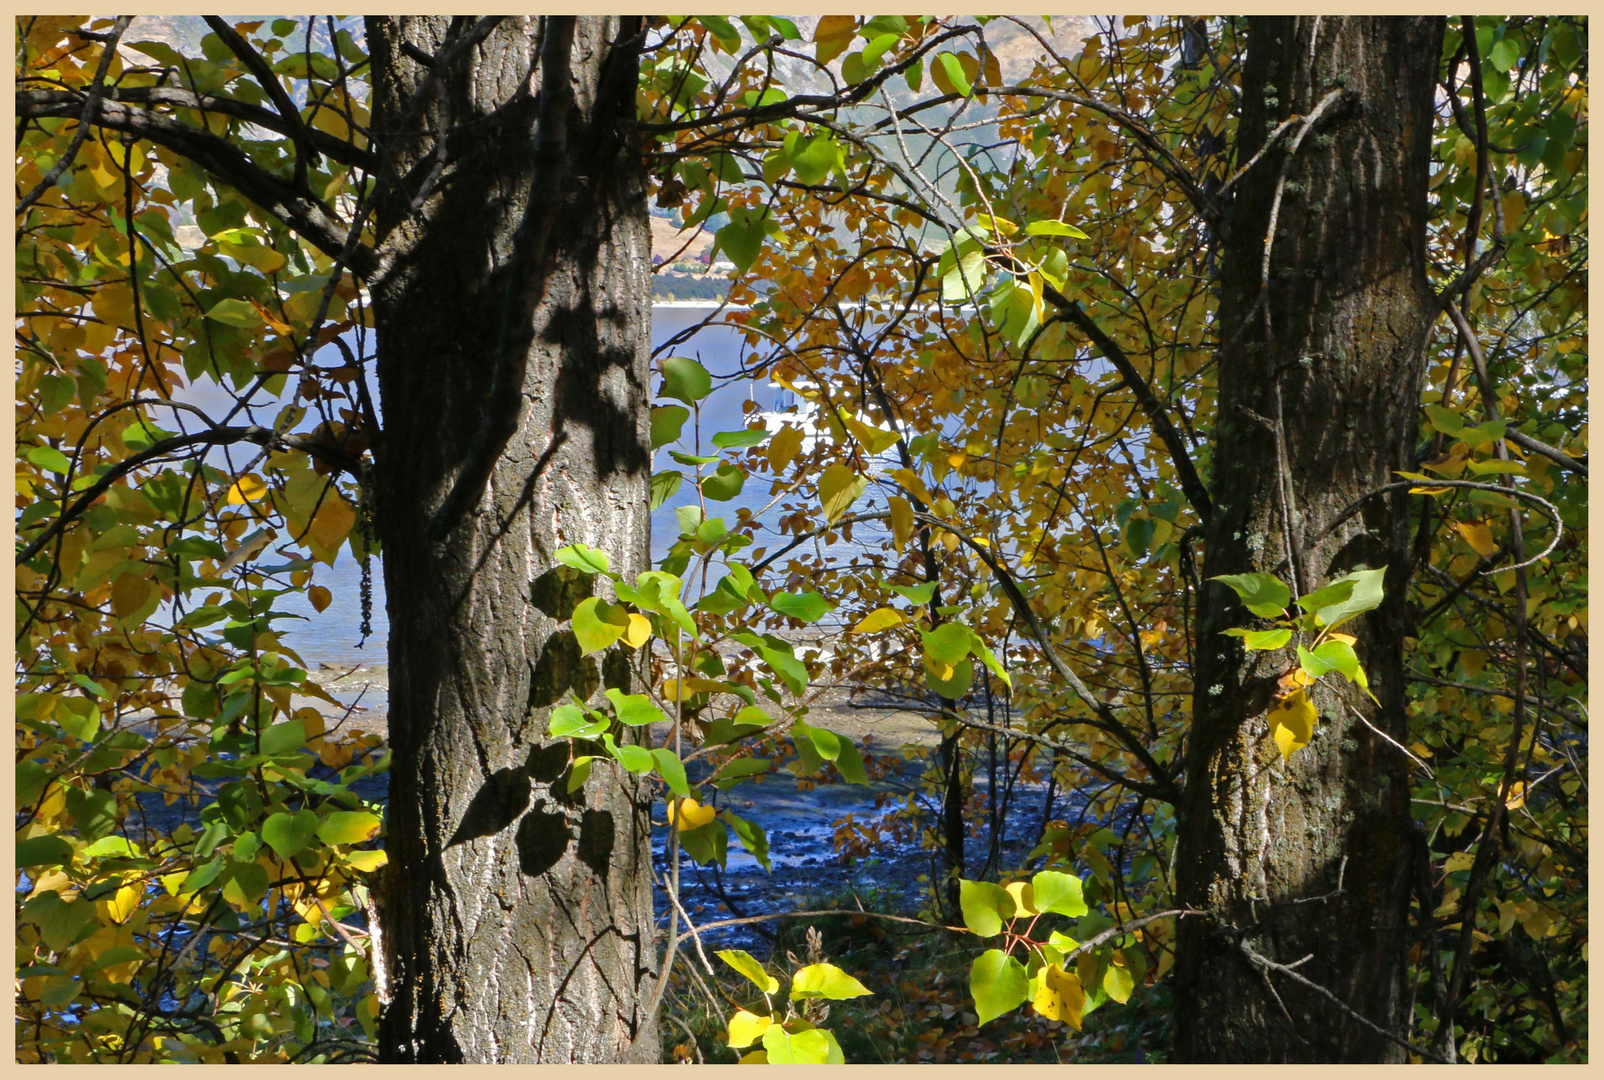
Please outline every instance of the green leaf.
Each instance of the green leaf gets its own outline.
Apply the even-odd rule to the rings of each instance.
[[[273,814],[264,821],[261,830],[263,840],[283,860],[288,860],[308,847],[320,824],[316,811],[308,809],[303,809],[293,814],[282,812]]]
[[[871,18],[858,30],[858,34],[865,38],[877,38],[885,35],[900,36],[906,33],[908,29],[908,22],[903,16],[889,15],[878,15]]]
[[[1123,539],[1126,546],[1132,555],[1139,558],[1148,552],[1156,527],[1155,521],[1149,517],[1132,517],[1126,523]]]
[[[766,871],[771,871],[769,855],[769,844],[764,830],[754,822],[749,822],[725,808],[722,812],[724,818],[734,831],[739,842]]]
[[[930,581],[917,586],[891,586],[892,590],[919,606],[928,605],[933,598],[938,582]]]
[[[1218,576],[1212,579],[1228,586],[1235,592],[1251,613],[1269,618],[1282,616],[1291,600],[1291,592],[1280,580],[1269,574],[1255,572],[1251,573]]]
[[[1298,604],[1306,611],[1313,611],[1320,625],[1330,628],[1379,606],[1384,598],[1383,586],[1386,567],[1377,569],[1357,571],[1336,579],[1324,587],[1299,599]]]
[[[1066,236],[1081,239],[1091,239],[1088,235],[1078,228],[1067,223],[1054,220],[1040,220],[1028,223],[1025,228],[1026,235],[1035,236]]]
[[[1024,964],[998,949],[989,949],[973,962],[970,974],[970,991],[975,1002],[978,1023],[982,1025],[1024,1003],[1028,996],[1028,977]]]
[[[770,437],[770,432],[765,428],[750,428],[737,431],[715,433],[711,438],[712,444],[721,449],[729,449],[744,448],[760,444]]]
[[[953,701],[961,699],[967,694],[972,684],[974,673],[972,664],[962,661],[950,667],[950,673],[943,675],[927,661],[924,666],[927,683],[931,689],[941,697]]]
[[[37,446],[26,451],[25,458],[32,463],[48,471],[64,476],[70,469],[70,459],[61,450],[48,446]]]
[[[1297,648],[1301,669],[1312,679],[1318,679],[1330,671],[1332,667],[1326,661],[1316,656],[1300,644]]]
[[[789,154],[789,160],[801,184],[814,185],[825,179],[831,171],[840,165],[842,158],[841,150],[833,135],[827,132],[822,132],[805,140],[798,138]]]
[[[1433,404],[1427,404],[1425,408],[1431,426],[1445,435],[1456,436],[1465,426],[1463,418],[1448,408]]]
[[[316,830],[316,835],[326,843],[335,844],[354,844],[366,842],[378,833],[381,823],[378,816],[368,811],[336,811],[326,816]]]
[[[947,78],[958,93],[965,97],[973,95],[973,89],[967,78],[957,57],[951,53],[943,52],[936,57],[936,63],[940,65]]]
[[[1128,1001],[1134,987],[1134,976],[1126,968],[1110,964],[1104,975],[1102,986],[1109,999],[1123,1004]]]
[[[710,500],[719,501],[728,501],[737,497],[742,491],[747,475],[746,470],[725,461],[719,465],[714,475],[701,479],[699,487],[703,496]]]
[[[658,707],[653,704],[648,695],[642,694],[627,695],[615,688],[607,688],[604,692],[609,701],[613,704],[617,718],[625,725],[635,727],[645,726],[657,722],[667,722],[667,718]]]
[[[715,233],[716,248],[726,254],[739,272],[744,274],[758,257],[767,231],[767,207],[759,213],[747,215],[739,218],[732,211],[730,222]]]
[[[248,330],[260,328],[263,324],[260,314],[254,306],[244,299],[223,299],[206,312],[206,318],[216,321],[225,325]]]
[[[287,756],[301,750],[305,745],[305,728],[303,723],[297,719],[270,726],[260,734],[260,753],[272,757]]]
[[[692,861],[701,865],[716,865],[722,868],[726,865],[728,837],[726,828],[716,820],[695,828],[682,829],[679,835],[681,848]]]
[[[99,734],[101,726],[101,713],[91,700],[79,697],[67,697],[60,700],[55,719],[66,733],[85,743],[92,743]]]
[[[1049,912],[1075,918],[1086,915],[1089,909],[1084,899],[1081,879],[1073,875],[1051,870],[1038,872],[1032,879],[1032,903],[1038,911]]]
[[[1332,638],[1323,642],[1313,650],[1313,656],[1325,665],[1328,670],[1336,670],[1349,680],[1362,688],[1368,688],[1368,681],[1353,647],[1345,641]]]
[[[691,797],[683,762],[672,752],[665,748],[655,748],[650,751],[656,766],[656,771],[662,778],[673,793],[683,798]]]
[[[1494,44],[1488,54],[1488,59],[1495,70],[1501,73],[1506,73],[1512,69],[1520,58],[1520,49],[1517,41],[1506,38]]]
[[[1234,628],[1221,632],[1226,635],[1244,638],[1244,648],[1251,650],[1269,650],[1282,648],[1290,641],[1292,630],[1283,628],[1265,631],[1252,631],[1241,628]]]
[[[95,789],[87,790],[70,786],[65,793],[66,808],[73,818],[80,836],[87,840],[97,840],[113,832],[117,824],[116,810],[117,802],[113,792]]]
[[[975,250],[957,257],[949,268],[941,277],[943,303],[962,303],[978,296],[983,292],[988,270],[984,252]]]
[[[570,767],[568,779],[565,786],[568,793],[572,794],[581,790],[589,779],[595,755],[582,755],[575,758]]]
[[[15,866],[20,869],[44,865],[64,865],[71,862],[74,850],[69,842],[57,834],[46,834],[17,842],[15,848]]]
[[[779,1025],[770,1026],[762,1036],[769,1064],[843,1064],[844,1058],[834,1037],[827,1031],[807,1025],[805,1021],[793,1021],[787,1026],[798,1027],[797,1031],[791,1032]]]
[[[609,726],[607,719],[593,716],[587,710],[576,704],[565,704],[553,709],[548,722],[547,735],[554,738],[593,738],[602,734]]]
[[[970,628],[958,623],[945,623],[931,631],[921,631],[926,659],[955,666],[970,655],[975,636]]]
[[[813,624],[834,609],[835,605],[818,594],[811,592],[798,593],[778,592],[770,596],[769,605],[778,613],[792,617],[808,624]]]
[[[779,981],[769,974],[760,962],[743,950],[729,949],[716,952],[717,956],[738,973],[750,980],[765,994],[772,994],[779,990]]]
[[[1005,889],[993,883],[977,881],[960,880],[960,904],[964,923],[970,930],[983,937],[989,937],[1000,933],[1005,922],[1014,917],[1016,909],[1013,899]]]
[[[711,390],[711,376],[697,360],[681,357],[670,357],[663,362],[664,386],[662,392],[663,396],[674,398],[688,404],[694,404],[707,396]]]
[[[605,552],[580,544],[573,544],[560,549],[554,554],[559,563],[591,574],[601,574],[609,571],[609,558]]]
[[[840,749],[835,762],[836,767],[846,781],[853,784],[868,786],[870,782],[860,755],[854,743],[843,735],[840,739]]]
[[[732,635],[733,639],[752,648],[797,696],[802,694],[808,682],[806,665],[796,658],[791,645],[771,635],[760,637],[749,632],[739,632]]]
[[[572,618],[573,632],[581,648],[582,655],[588,655],[606,648],[618,640],[629,627],[628,612],[620,605],[611,604],[598,597],[588,597],[575,607]]]
[[[681,406],[656,406],[651,409],[650,422],[650,436],[651,446],[654,450],[674,442],[680,437],[684,425],[690,416],[689,410]]]
[[[17,808],[22,809],[32,807],[38,800],[50,775],[48,770],[37,761],[25,760],[17,763],[15,769],[15,799]]]
[[[610,755],[627,771],[637,775],[643,775],[652,771],[655,761],[647,748],[632,744],[617,744],[610,734],[602,734],[602,740]]]
[[[789,994],[791,1000],[820,999],[841,1000],[870,995],[871,991],[856,979],[838,967],[828,963],[816,963],[801,968],[792,977]]]
[[[683,482],[683,474],[676,470],[667,470],[653,474],[650,484],[650,509],[655,510],[675,494]]]

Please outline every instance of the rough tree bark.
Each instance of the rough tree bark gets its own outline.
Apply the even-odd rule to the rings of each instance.
[[[1408,496],[1371,499],[1360,514],[1322,539],[1319,533],[1342,509],[1408,467],[1424,367],[1424,337],[1434,306],[1425,271],[1426,202],[1434,83],[1440,59],[1441,18],[1256,18],[1249,29],[1237,161],[1247,161],[1281,120],[1325,110],[1292,154],[1298,128],[1240,184],[1221,267],[1219,399],[1205,577],[1256,570],[1275,573],[1307,592],[1355,568],[1388,566],[1385,603],[1352,627],[1380,709],[1331,677],[1313,695],[1321,717],[1313,743],[1284,762],[1264,719],[1280,676],[1297,662],[1289,651],[1247,653],[1220,631],[1254,621],[1226,587],[1205,582],[1178,875],[1180,899],[1214,917],[1182,920],[1177,968],[1177,1057],[1189,1061],[1398,1061],[1403,1049],[1286,975],[1254,964],[1245,949],[1295,969],[1388,1032],[1406,1029],[1405,951],[1411,849],[1406,760],[1354,715],[1402,740],[1406,716],[1404,655]],[[1267,233],[1273,236],[1266,287],[1262,269]]]
[[[623,652],[582,659],[572,632],[556,629],[582,595],[553,553],[577,541],[607,551],[615,568],[630,576],[648,566],[650,244],[642,168],[619,123],[634,115],[638,19],[509,17],[422,93],[431,58],[476,21],[436,16],[369,18],[374,130],[395,174],[430,188],[420,212],[381,204],[378,236],[389,268],[372,287],[384,432],[373,484],[390,614],[390,867],[379,902],[387,974],[380,1049],[387,1060],[410,1062],[657,1061],[659,1036],[649,1009],[655,978],[647,788],[617,769],[598,768],[575,796],[565,795],[568,741],[544,739],[548,710],[571,690],[588,699],[603,682],[628,689],[632,674]],[[430,532],[431,519],[457,486],[469,496],[460,518]],[[480,494],[470,475],[480,463],[490,471]]]

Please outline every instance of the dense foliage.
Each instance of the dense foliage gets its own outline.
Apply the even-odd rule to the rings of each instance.
[[[871,780],[857,746],[807,719],[821,692],[842,682],[901,694],[941,731],[930,774],[940,819],[913,821],[949,859],[919,917],[973,955],[967,985],[947,989],[978,1027],[1021,1008],[1078,1032],[1087,1013],[1154,992],[1174,962],[1174,805],[1191,707],[1197,591],[1230,586],[1260,620],[1229,631],[1285,669],[1271,735],[1290,758],[1321,723],[1305,689],[1321,676],[1364,685],[1363,644],[1341,626],[1380,601],[1380,570],[1360,571],[1299,597],[1275,568],[1214,585],[1198,580],[1196,492],[1210,477],[1219,238],[1209,210],[1255,162],[1233,156],[1243,32],[1240,20],[1116,19],[1074,44],[1039,20],[826,16],[804,33],[779,17],[670,19],[654,27],[640,67],[639,126],[657,201],[691,227],[722,214],[715,255],[735,264],[727,304],[707,317],[745,335],[739,372],[666,354],[652,420],[654,506],[693,490],[663,564],[628,581],[582,544],[557,553],[579,596],[570,627],[586,655],[621,644],[650,658],[652,686],[560,703],[547,734],[569,742],[569,789],[602,767],[658,777],[672,828],[670,891],[683,861],[723,863],[731,838],[765,862],[770,841],[724,794],[782,766],[806,782]],[[17,1037],[21,1061],[335,1061],[369,1056],[377,1012],[366,880],[383,865],[381,809],[356,789],[385,759],[298,655],[286,598],[355,605],[318,582],[340,551],[377,558],[364,483],[379,420],[370,390],[372,316],[354,262],[383,169],[367,126],[368,65],[359,24],[311,18],[212,24],[195,51],[144,39],[126,20],[33,16],[17,20]],[[1430,263],[1447,312],[1432,332],[1416,469],[1399,476],[1416,508],[1409,740],[1415,818],[1429,842],[1409,931],[1415,1051],[1491,1061],[1586,1060],[1586,21],[1553,16],[1450,20],[1432,145]],[[703,986],[744,976],[742,992],[701,990],[744,1060],[841,1061],[824,1002],[864,997],[868,977],[813,957],[781,985],[762,961],[736,949],[705,956],[675,895],[665,943]],[[1090,792],[1081,821],[1050,820],[1021,864],[968,850],[1004,789],[1033,782]],[[703,434],[699,409],[718,382],[760,374],[804,403],[783,426]],[[781,535],[718,506],[761,484],[771,492]],[[221,179],[241,154],[280,185],[244,191]],[[801,631],[839,625],[827,651]],[[661,733],[649,748],[622,737],[630,727]]]

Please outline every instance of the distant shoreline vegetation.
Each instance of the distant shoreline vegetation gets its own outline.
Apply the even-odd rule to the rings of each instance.
[[[701,300],[722,301],[728,293],[731,283],[730,279],[722,276],[704,277],[672,272],[661,272],[653,276],[653,299],[658,300]]]

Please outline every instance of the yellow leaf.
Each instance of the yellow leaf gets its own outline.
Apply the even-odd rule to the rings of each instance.
[[[896,444],[900,436],[894,431],[888,431],[857,420],[842,410],[841,417],[844,423],[853,434],[868,450],[872,454],[879,454]]]
[[[242,478],[229,488],[225,500],[228,505],[246,505],[260,500],[268,491],[267,485],[259,478],[253,475],[248,475]]]
[[[347,866],[360,872],[373,872],[383,867],[387,862],[387,853],[382,850],[364,850],[347,853],[341,860]]]
[[[1526,784],[1522,781],[1515,781],[1510,787],[1505,805],[1510,810],[1518,809],[1524,806],[1526,789]]]
[[[912,507],[909,501],[899,496],[892,496],[888,498],[890,517],[895,547],[899,552],[904,549],[914,530],[914,520]]]
[[[344,500],[331,491],[313,518],[308,531],[310,539],[317,545],[332,555],[349,534],[356,521],[356,512]]]
[[[738,1064],[749,1065],[768,1064],[767,1050],[761,1049],[750,1052],[739,1059]]]
[[[863,633],[875,633],[900,624],[904,621],[903,615],[895,609],[890,607],[881,607],[871,612],[856,624],[849,632],[854,634]]]
[[[1084,1004],[1084,991],[1078,974],[1064,971],[1058,964],[1052,964],[1041,970],[1038,980],[1038,987],[1033,1003],[1036,1012],[1049,1019],[1060,1020],[1069,1024],[1077,1030],[1081,1030],[1081,1017]]]
[[[690,831],[701,827],[711,822],[717,815],[716,808],[709,806],[704,806],[692,797],[668,803],[667,815],[670,825],[677,823],[682,831]]]
[[[767,451],[768,460],[771,468],[776,475],[782,474],[801,450],[804,440],[803,432],[793,424],[786,424],[771,438]]]
[[[650,638],[652,631],[650,620],[645,616],[638,613],[628,613],[628,624],[622,636],[625,643],[632,649],[640,648]]]
[[[867,479],[853,471],[850,467],[838,463],[828,467],[821,476],[818,483],[818,492],[827,521],[833,523],[843,516],[867,485]]]
[[[919,476],[910,469],[906,468],[899,468],[891,472],[890,476],[907,491],[909,495],[928,506],[934,502],[934,498]]]
[[[123,573],[118,576],[112,587],[112,612],[119,618],[125,618],[138,611],[146,604],[153,586],[150,580],[144,576],[132,573]]]
[[[687,698],[701,692],[716,693],[724,689],[725,684],[712,680],[696,677],[683,680],[684,692]],[[681,680],[671,679],[663,682],[660,692],[667,701],[680,701]]]
[[[1134,987],[1134,977],[1126,968],[1116,963],[1111,963],[1104,974],[1103,987],[1109,998],[1122,1004],[1128,1001]],[[1122,960],[1124,955],[1120,952],[1115,952],[1114,960]]]
[[[1017,881],[1006,885],[1005,889],[1013,899],[1017,913],[1028,915],[1038,914],[1033,904],[1033,887],[1031,883],[1026,881]]]
[[[308,591],[308,598],[315,611],[320,613],[328,608],[332,600],[332,594],[326,587],[313,585]]]
[[[97,912],[108,921],[119,924],[125,922],[136,909],[144,891],[137,885],[129,885],[118,889],[114,895],[96,902]]]
[[[1483,522],[1455,522],[1455,528],[1475,551],[1484,557],[1491,557],[1499,550],[1499,546],[1494,539],[1490,528]]]
[[[759,1040],[773,1023],[772,1016],[762,1016],[740,1009],[731,1017],[728,1027],[728,1045],[732,1048],[744,1048]]]
[[[1268,715],[1271,732],[1284,757],[1290,759],[1293,752],[1307,745],[1312,738],[1318,716],[1316,709],[1308,699],[1305,689],[1298,688],[1279,700]]]
[[[1553,912],[1542,904],[1533,903],[1528,910],[1521,912],[1520,921],[1523,928],[1533,939],[1539,940],[1546,936],[1553,927]]]

